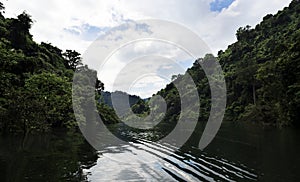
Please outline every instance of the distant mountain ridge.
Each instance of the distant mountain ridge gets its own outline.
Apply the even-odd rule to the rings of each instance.
[[[138,102],[141,98],[138,96],[129,94],[125,92],[121,91],[107,92],[109,91],[103,91],[101,92],[102,100],[99,102],[104,102],[106,104],[111,107],[113,107],[112,101],[111,97],[114,96],[124,96],[129,98],[129,105],[132,106]]]
[[[102,90],[101,95],[100,103],[103,103],[116,110],[118,110],[119,114],[122,116],[128,113],[128,109],[127,104],[129,103],[130,108],[131,107],[143,99],[138,96],[134,95],[131,95],[125,92],[121,91],[107,92],[109,91],[103,91]],[[112,103],[112,98],[114,98],[114,103]]]

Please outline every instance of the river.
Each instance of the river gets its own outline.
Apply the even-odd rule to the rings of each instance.
[[[80,133],[55,132],[41,135],[15,136],[0,136],[0,181],[118,181],[233,181],[300,181],[299,171],[300,167],[300,133],[297,129],[287,128],[282,129],[272,128],[264,128],[255,124],[231,123],[223,123],[217,135],[209,146],[202,151],[196,146],[200,133],[195,133],[183,147],[179,148],[172,144],[158,141],[152,141],[144,137],[132,137],[135,139],[120,145],[110,145],[103,143],[103,148],[97,151],[89,145]],[[123,125],[118,125],[108,126],[116,130]],[[143,132],[143,136],[148,134]]]

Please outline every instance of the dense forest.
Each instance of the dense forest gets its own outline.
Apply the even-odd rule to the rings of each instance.
[[[293,0],[289,6],[280,11],[275,15],[268,15],[264,17],[262,22],[252,29],[248,26],[239,29],[236,34],[238,41],[228,47],[227,51],[220,51],[218,55],[221,64],[226,74],[226,78],[228,93],[228,97],[227,120],[247,120],[273,124],[278,126],[295,125],[299,125],[300,113],[300,36],[300,2],[297,0]]]
[[[254,28],[248,26],[239,28],[236,33],[237,41],[231,45],[224,51],[219,51],[217,59],[221,65],[225,75],[227,90],[227,104],[225,116],[225,120],[230,121],[241,121],[256,122],[260,124],[278,126],[276,127],[291,126],[300,126],[300,120],[300,36],[300,2],[297,0],[293,0],[289,6],[280,11],[275,15],[266,15],[261,23]],[[174,83],[180,84],[184,84],[188,74],[192,77],[198,89],[201,106],[199,121],[207,121],[210,110],[210,90],[207,77],[201,67],[200,62],[204,64],[209,63],[213,55],[209,54],[203,58],[196,60],[192,67],[183,75],[173,75],[174,81],[157,93],[165,99],[168,106],[165,121],[177,121],[181,111],[180,104],[180,97]],[[133,107],[140,107],[140,103]]]
[[[264,17],[262,22],[254,28],[247,26],[236,30],[237,41],[231,45],[224,51],[219,51],[217,59],[224,70],[227,87],[227,104],[225,120],[232,121],[245,121],[277,126],[299,126],[300,94],[300,17],[300,4],[299,0],[293,0],[290,5],[275,15],[268,15]],[[3,5],[1,2],[0,7],[0,73],[0,132],[17,132],[46,131],[52,128],[77,128],[72,106],[72,84],[74,72],[78,67],[89,71],[95,75],[95,71],[82,64],[80,54],[73,50],[63,51],[49,43],[37,43],[33,41],[30,31],[33,22],[29,14],[25,12],[14,18],[5,18]],[[196,60],[192,67],[188,69],[185,75],[175,75],[173,81],[155,95],[161,95],[166,101],[168,108],[164,121],[176,121],[181,111],[179,95],[174,83],[184,84],[187,74],[192,77],[198,88],[201,106],[199,121],[204,121],[208,119],[210,108],[210,90],[206,76],[199,63],[209,62],[213,55],[209,54],[202,58]],[[107,93],[103,95],[104,85],[98,78],[95,86],[96,100],[103,100],[96,104],[100,115],[106,123],[120,122],[112,108],[105,104],[111,102],[107,98]],[[132,96],[130,103],[135,114],[145,115],[149,113],[148,101]]]
[[[49,43],[43,43],[38,44],[33,41],[30,31],[33,22],[29,14],[24,12],[15,18],[4,18],[4,8],[2,3],[0,3],[0,64],[0,132],[19,132],[46,131],[52,128],[76,128],[77,124],[74,115],[72,105],[72,82],[75,69],[81,67],[92,72],[87,66],[82,64],[80,54],[73,50],[69,50],[63,51]],[[111,108],[102,103],[98,103],[98,109],[99,109],[104,121],[111,122],[117,122],[114,116],[115,114]],[[103,82],[97,80],[95,87],[96,97],[99,97],[100,93],[104,88]]]

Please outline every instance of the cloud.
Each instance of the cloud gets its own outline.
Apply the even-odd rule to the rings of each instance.
[[[76,36],[79,36],[82,40],[89,41],[93,41],[98,37],[106,32],[109,28],[110,27],[98,27],[87,24],[83,24],[79,26],[71,26],[67,28],[64,28],[64,31],[68,33],[72,34]]]
[[[189,0],[185,1],[175,0],[164,1],[158,0],[147,1],[133,0],[128,2],[124,0],[118,1],[81,0],[67,1],[54,0],[48,1],[30,0],[26,1],[21,0],[5,1],[6,11],[6,16],[15,16],[25,10],[32,15],[35,22],[31,32],[36,40],[50,42],[64,49],[75,49],[83,53],[91,42],[98,37],[95,33],[88,37],[73,33],[76,30],[70,31],[64,31],[71,28],[80,27],[83,25],[88,25],[92,27],[112,27],[130,20],[138,20],[146,18],[151,18],[162,19],[176,22],[186,26],[201,36],[209,45],[215,54],[219,49],[225,49],[227,45],[235,41],[235,33],[238,28],[247,24],[254,25],[261,21],[263,16],[269,13],[275,13],[280,9],[289,4],[292,0],[273,0],[271,6],[269,0],[236,0],[230,4],[231,0]],[[210,12],[213,5],[220,7],[225,7],[219,12]]]
[[[168,22],[152,20],[154,21],[145,21],[139,22],[129,21],[126,23],[107,32],[98,38],[93,44],[85,55],[83,61],[92,66],[92,68],[98,71],[100,80],[104,82],[106,89],[111,90],[120,90],[128,92],[135,95],[138,91],[131,92],[132,84],[141,76],[156,75],[162,77],[169,81],[160,82],[156,83],[157,79],[152,79],[152,83],[149,83],[144,80],[145,86],[144,90],[150,90],[151,94],[141,94],[142,97],[149,97],[164,86],[170,81],[171,76],[175,74],[184,73],[185,71],[197,57],[192,57],[191,53],[198,52],[206,53],[205,48],[203,52],[200,47],[205,47],[203,44],[199,45],[199,41],[193,37],[197,36],[192,33],[182,33],[181,29],[178,25]],[[191,48],[194,52],[188,52]],[[142,82],[139,87],[141,89]]]
[[[132,84],[127,91],[132,94],[141,96],[143,98],[148,98],[165,86],[166,84],[170,82],[170,80],[163,77],[158,76],[154,74],[148,74],[140,77],[133,83]]]
[[[49,1],[31,0],[26,1],[20,0],[4,1],[6,12],[5,16],[10,17],[15,17],[25,10],[32,16],[34,23],[31,31],[34,39],[38,42],[50,42],[54,45],[64,49],[74,49],[83,54],[95,39],[100,36],[105,36],[107,43],[101,50],[108,50],[123,41],[130,40],[130,32],[138,32],[146,36],[156,32],[165,28],[158,26],[154,29],[146,24],[136,23],[139,20],[150,18],[166,20],[180,24],[188,28],[199,36],[210,48],[215,55],[220,49],[224,50],[230,44],[236,41],[235,33],[238,28],[242,26],[249,25],[253,27],[262,20],[265,15],[271,13],[273,14],[289,4],[292,0],[273,0],[271,4],[269,0],[188,0],[184,1],[178,0],[170,0],[166,1],[156,0],[147,1],[135,0],[128,1],[124,0],[115,1],[95,0],[77,0],[69,1],[53,0]],[[133,58],[143,54],[149,54],[163,56],[170,60],[174,60],[184,68],[191,65],[194,60],[179,49],[173,46],[155,42],[145,42],[134,44],[117,53],[109,59],[110,64],[106,66],[105,70],[100,78],[105,84],[107,89],[112,89],[111,85],[118,74]],[[167,71],[168,64],[161,64],[152,71],[158,74],[163,71],[169,75],[172,73]],[[95,56],[89,64],[95,69],[99,69],[98,60]],[[178,40],[186,38],[181,36],[175,30],[169,32],[172,36]],[[122,24],[124,25],[112,30],[109,29]],[[156,90],[148,88],[149,93]],[[188,40],[192,45],[194,40]],[[151,62],[156,65],[159,59],[156,62]]]
[[[107,75],[111,75],[107,80],[109,81],[105,83],[107,89],[112,90],[121,90],[127,92],[131,94],[139,95],[144,98],[149,97],[154,93],[155,93],[165,86],[168,82],[169,83],[172,75],[180,73],[184,73],[185,69],[176,62],[172,60],[165,57],[149,55],[149,56],[140,57],[126,62],[121,61],[117,58],[113,58],[100,70],[99,75],[100,79],[105,77]]]

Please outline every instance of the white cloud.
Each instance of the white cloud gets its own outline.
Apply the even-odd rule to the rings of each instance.
[[[197,35],[188,33],[182,33],[181,27],[168,22],[156,21],[144,21],[142,22],[129,22],[129,23],[116,28],[111,31],[107,32],[96,41],[93,44],[85,55],[83,60],[97,70],[100,79],[103,80],[105,85],[108,90],[120,90],[128,92],[132,85],[139,76],[152,74],[161,75],[165,78],[170,79],[172,75],[182,73],[186,70],[187,66],[186,62],[191,62],[198,57],[199,52],[204,54],[208,50],[201,42],[197,40]],[[167,84],[167,82],[156,84],[157,80],[153,78],[151,84],[143,80],[145,84],[145,88],[140,90],[149,90],[152,92],[150,95],[142,94],[141,97],[148,97]],[[183,47],[190,51],[195,57],[191,57]],[[200,50],[204,47],[203,51]]]
[[[166,78],[161,77],[154,74],[146,74],[148,75],[143,75],[135,80],[136,81],[132,83],[127,91],[128,92],[132,94],[141,96],[143,98],[148,98],[152,96],[152,94],[158,91],[162,88],[168,83],[170,82],[170,80]]]
[[[273,14],[289,4],[292,0],[274,0],[271,2],[268,0],[235,0],[228,8],[224,8],[221,12],[214,12],[210,11],[210,3],[214,0],[170,0],[166,1],[158,0],[133,0],[129,1],[125,0],[114,1],[98,0],[71,0],[73,1],[59,0],[44,1],[38,0],[16,0],[12,1],[3,1],[6,8],[6,16],[11,17],[15,17],[25,9],[35,21],[31,31],[35,40],[39,42],[49,42],[62,49],[74,49],[83,53],[97,36],[104,33],[108,28],[113,27],[125,22],[132,22],[143,19],[148,18],[162,19],[178,23],[187,27],[201,37],[209,46],[215,55],[220,49],[224,49],[236,40],[235,35],[237,29],[242,26],[249,25],[254,26],[261,21],[265,15],[271,13]],[[150,42],[145,42],[142,44],[135,44],[134,51],[128,52],[123,51],[110,60],[110,65],[106,67],[102,74],[101,79],[110,90],[113,87],[108,85],[113,82],[119,71],[127,64],[125,60],[146,52],[149,54],[163,55],[168,58],[174,59],[178,61],[183,60],[193,61],[176,48],[164,45],[154,44]],[[118,37],[111,35],[111,38],[123,39],[125,35],[122,29],[114,31]],[[145,34],[149,33],[142,28],[140,32]],[[155,72],[162,67],[157,66],[152,72]],[[156,89],[148,89],[148,94]],[[164,64],[162,66],[166,68],[171,65]],[[170,33],[176,37],[176,31]],[[95,65],[98,70],[97,63],[89,63]],[[99,34],[93,32],[99,29]],[[129,41],[131,37],[126,37]],[[192,44],[194,40],[189,40]],[[149,84],[146,79],[145,84]],[[185,37],[177,37],[179,39]],[[111,40],[106,40],[111,43]],[[97,57],[92,60],[97,60]]]
[[[31,14],[36,22],[33,27],[32,33],[37,41],[47,41],[64,49],[71,48],[75,48],[83,53],[90,42],[79,39],[74,36],[68,36],[64,29],[73,26],[79,26],[83,24],[87,24],[99,27],[110,27],[115,26],[123,22],[127,19],[138,20],[146,18],[155,18],[173,21],[184,25],[190,28],[197,33],[208,43],[215,53],[220,49],[225,49],[227,45],[235,40],[235,32],[238,27],[248,24],[253,26],[262,20],[263,16],[269,13],[275,13],[280,9],[289,4],[292,0],[275,0],[271,2],[267,0],[236,0],[226,9],[219,13],[210,11],[209,4],[214,0],[189,0],[185,1],[175,0],[164,1],[158,0],[145,1],[135,0],[127,1],[123,0],[119,1],[89,0],[75,0],[69,1],[63,0],[53,0],[49,1],[31,0],[26,1],[20,0],[5,1],[6,11],[6,15],[11,16],[15,16],[19,14],[24,10]]]

